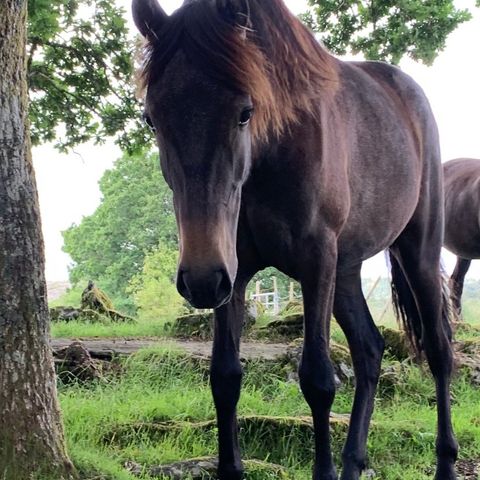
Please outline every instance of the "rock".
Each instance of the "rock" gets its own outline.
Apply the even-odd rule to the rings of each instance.
[[[201,458],[186,460],[177,462],[167,465],[143,468],[140,464],[132,462],[126,462],[125,467],[132,475],[140,476],[146,473],[151,477],[176,480],[182,480],[186,478],[193,480],[217,479],[216,473],[218,465],[218,459],[215,457],[201,457]],[[282,466],[257,460],[250,460],[246,459],[244,462],[247,480],[251,473],[259,473],[263,472],[270,475],[269,479],[272,474],[277,478],[286,480],[291,478]]]
[[[92,312],[105,316],[116,322],[134,322],[134,319],[115,310],[112,302],[106,293],[95,286],[94,282],[90,280],[86,288],[82,293],[81,300],[81,310],[95,322],[94,316]]]
[[[82,315],[82,310],[77,308],[65,306],[61,306],[57,307],[51,308],[49,310],[50,319],[52,322],[63,321],[67,322],[79,319]]]
[[[395,361],[397,362],[392,362],[382,368],[380,375],[377,389],[378,393],[378,397],[383,398],[391,398],[394,396],[396,387],[400,379],[405,376],[405,367],[401,362]]]
[[[403,331],[390,328],[383,326],[379,326],[379,330],[383,337],[385,342],[385,349],[387,353],[388,353],[397,360],[402,361],[412,357],[412,352],[411,347],[409,341]]]
[[[88,382],[102,378],[99,365],[91,357],[88,351],[81,342],[74,342],[67,347],[59,351],[55,352],[55,360],[57,367],[59,376],[65,384],[77,380],[83,382]]]
[[[480,341],[479,337],[474,339],[471,339],[454,342],[454,347],[455,351],[463,354],[470,355],[480,355]]]
[[[246,325],[248,326],[249,323],[253,323],[249,320],[252,319],[254,324],[257,318],[265,313],[265,309],[264,305],[260,302],[255,300],[250,299],[245,301],[245,307],[247,318]]]
[[[280,316],[284,317],[290,315],[295,314],[299,314],[303,315],[304,310],[303,303],[301,300],[290,300],[285,306],[280,313]]]
[[[174,337],[188,339],[194,339],[209,340],[213,339],[214,329],[214,313],[210,311],[203,313],[197,313],[180,316],[171,324],[167,324],[167,329],[172,333]],[[245,318],[244,329],[247,330],[251,328],[255,323],[256,319],[246,311]]]
[[[272,320],[268,324],[261,328],[261,337],[267,337],[270,339],[288,339],[292,340],[303,336],[303,314],[299,313],[291,314]]]
[[[457,369],[464,371],[468,378],[471,384],[475,386],[480,387],[480,354],[468,354],[460,352],[456,352],[455,357],[455,364]]]
[[[83,292],[81,296],[81,309],[90,309],[106,314],[110,311],[114,309],[113,303],[109,298],[106,293],[101,290],[90,280],[87,286]]]
[[[213,331],[214,327],[213,318],[213,312],[204,313],[192,314],[179,317],[176,319],[171,327],[171,331],[175,337],[188,339],[193,338],[208,340],[213,338]]]
[[[337,387],[343,383],[349,383],[353,382],[355,377],[351,359],[350,353],[348,348],[336,342],[332,341],[330,343],[330,357],[335,371]],[[288,345],[283,359],[285,371],[289,380],[293,380],[298,382],[298,370],[302,352],[303,344],[303,339],[296,339]]]

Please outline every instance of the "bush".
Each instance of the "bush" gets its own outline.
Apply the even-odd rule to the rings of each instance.
[[[144,265],[142,270],[139,274],[135,275],[130,283],[129,291],[133,293],[135,304],[138,309],[138,314],[140,318],[147,320],[157,320],[162,317],[168,320],[179,315],[184,312],[184,303],[182,298],[177,292],[174,282],[176,272],[177,260],[177,251],[169,248],[161,244],[157,249],[150,253],[145,258]]]

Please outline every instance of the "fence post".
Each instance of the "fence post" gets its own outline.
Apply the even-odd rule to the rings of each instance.
[[[370,300],[369,299],[373,294],[379,283],[381,279],[381,276],[379,276],[374,283],[370,289],[368,293],[365,298],[366,301]]]
[[[277,279],[274,275],[272,278],[273,286],[273,301],[274,305],[273,307],[273,311],[275,315],[279,312],[279,301],[278,288]]]

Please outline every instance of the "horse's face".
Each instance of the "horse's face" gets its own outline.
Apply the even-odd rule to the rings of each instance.
[[[250,97],[230,91],[190,65],[183,53],[179,52],[172,60],[160,80],[149,86],[146,98],[145,114],[155,131],[160,153],[162,171],[167,182],[172,190],[180,241],[180,260],[177,278],[177,289],[196,308],[210,308],[219,306],[230,298],[237,269],[236,244],[237,227],[242,187],[249,173],[251,157],[251,142],[249,124],[253,111]]]
[[[250,96],[233,92],[192,65],[180,49],[172,59],[159,79],[148,85],[145,103],[145,116],[155,132],[160,151],[161,165],[164,177],[172,190],[180,240],[180,259],[177,280],[177,289],[196,308],[208,308],[217,307],[229,300],[237,270],[236,237],[242,187],[250,171],[251,147],[250,121],[253,111]]]

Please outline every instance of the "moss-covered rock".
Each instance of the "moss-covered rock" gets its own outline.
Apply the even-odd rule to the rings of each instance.
[[[208,312],[206,313],[200,313],[185,315],[177,318],[170,327],[172,335],[178,338],[186,338],[188,339],[193,338],[205,340],[213,338],[214,325],[213,312]]]
[[[134,322],[134,319],[115,310],[113,303],[105,292],[100,289],[91,281],[89,281],[88,285],[82,293],[81,300],[81,307],[82,317],[92,321],[100,321],[103,316],[108,318],[116,322]]]
[[[212,340],[214,332],[214,313],[210,311],[208,312],[196,313],[180,316],[171,324],[167,324],[166,328],[174,337],[188,339]],[[256,320],[254,316],[249,314],[247,310],[245,311],[244,326],[244,330],[247,331],[253,326]]]
[[[480,355],[480,338],[473,338],[471,339],[467,339],[455,342],[454,345],[455,351],[463,354],[470,355]]]
[[[337,387],[338,386],[343,383],[351,383],[354,379],[354,372],[349,349],[345,346],[331,340],[330,345],[330,357],[335,371]],[[300,338],[291,342],[287,347],[285,355],[281,360],[285,372],[288,379],[298,381],[298,370],[302,352],[303,344],[303,340]]]
[[[472,385],[480,387],[480,353],[476,354],[468,354],[460,352],[456,352],[455,357],[455,361],[456,369],[464,372]]]
[[[88,285],[82,293],[81,298],[81,309],[91,309],[97,311],[101,313],[106,313],[111,310],[114,310],[114,306],[107,294],[100,289],[91,281],[89,281]]]
[[[402,361],[412,357],[412,351],[410,343],[404,332],[400,330],[389,328],[384,326],[380,326],[379,329],[384,339],[385,343],[385,348],[386,352],[397,360]]]
[[[216,474],[218,465],[218,461],[217,457],[203,457],[176,462],[168,465],[149,467],[146,468],[138,464],[129,461],[126,465],[127,470],[132,474],[140,476],[146,473],[151,477],[168,480],[181,480],[185,479],[194,480],[213,480],[217,478]],[[244,460],[245,478],[249,480],[256,480],[279,479],[288,480],[293,479],[282,466],[258,460],[248,460]]]
[[[82,317],[82,310],[80,309],[68,306],[60,306],[54,307],[49,309],[49,314],[51,322],[56,322],[60,321],[69,322],[75,320],[77,320]]]
[[[304,310],[303,303],[301,300],[290,300],[281,311],[279,316],[283,317],[288,316],[294,314],[299,314],[303,315]]]
[[[290,314],[283,317],[276,318],[260,329],[259,334],[260,338],[267,338],[273,340],[292,340],[303,336],[303,313],[293,313],[295,314]]]

